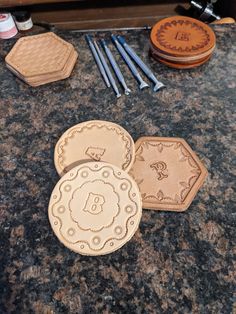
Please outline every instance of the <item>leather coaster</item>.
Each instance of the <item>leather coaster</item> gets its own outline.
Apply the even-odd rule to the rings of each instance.
[[[12,67],[7,64],[6,65],[7,68],[19,78],[31,86],[35,87],[53,82],[65,79],[69,77],[74,67],[78,56],[77,51],[73,50],[70,56],[70,58],[62,71],[57,72],[45,75],[35,76],[34,77],[29,79],[24,77],[14,69]]]
[[[153,27],[151,33],[151,42],[154,47],[160,52],[164,54],[179,57],[186,57],[202,55],[204,53],[208,51],[215,46],[216,39],[213,30],[207,25],[199,20],[184,16],[172,16],[164,19],[156,23]]]
[[[135,146],[132,138],[126,130],[117,124],[110,122],[98,120],[94,120],[92,121],[87,121],[76,125],[67,130],[59,139],[56,145],[54,153],[54,161],[57,172],[61,176],[74,167],[82,163],[90,161],[104,161],[113,164],[126,171],[128,171],[132,166],[135,155]]]
[[[182,211],[186,210],[190,205],[207,175],[207,171],[201,162],[184,139],[178,138],[152,137],[140,137],[135,144],[136,152],[135,161],[130,173],[137,183],[139,187],[141,194],[144,208],[157,210]]]
[[[85,255],[104,255],[115,251],[121,247],[132,238],[139,225],[142,213],[142,205],[140,193],[136,182],[124,171],[113,165],[101,162],[90,162],[75,167],[62,177],[56,185],[51,195],[48,210],[49,219],[53,230],[60,241],[68,248],[78,253]]]
[[[184,57],[177,57],[165,54],[162,53],[157,50],[159,49],[155,49],[151,43],[150,48],[151,53],[155,55],[159,58],[165,60],[169,62],[181,63],[182,64],[191,63],[195,63],[199,62],[204,59],[205,59],[211,55],[215,48],[215,46],[212,47],[212,48],[205,52],[201,54],[196,56]]]
[[[169,67],[177,69],[189,69],[197,67],[202,65],[208,61],[211,57],[211,55],[208,56],[203,59],[202,59],[197,62],[192,62],[180,63],[169,61],[165,59],[160,58],[155,54],[151,52],[152,57],[156,60],[164,64]]]
[[[51,32],[30,36],[26,36],[19,39],[11,50],[8,54],[5,59],[6,63],[12,67],[24,77],[29,77],[48,74],[63,70],[64,67],[67,62],[73,48],[73,46],[69,43],[68,43],[58,36]]]

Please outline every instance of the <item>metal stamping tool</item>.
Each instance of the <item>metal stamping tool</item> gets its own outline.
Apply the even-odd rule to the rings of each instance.
[[[102,75],[107,86],[108,87],[110,87],[111,86],[108,78],[104,68],[98,55],[94,46],[92,42],[91,36],[87,35],[85,35],[85,37],[89,46],[94,57],[100,71],[101,75]]]
[[[127,86],[125,82],[125,80],[116,61],[113,56],[111,52],[104,39],[101,40],[101,45],[102,45],[109,60],[118,79],[123,87],[125,91],[125,94],[128,96],[131,91]]]
[[[155,85],[153,89],[155,92],[159,90],[161,88],[165,86],[162,82],[158,81],[152,72],[140,58],[130,46],[126,43],[125,39],[121,36],[117,36],[117,38],[120,44],[122,44],[126,51],[130,56],[138,65],[147,76],[149,79],[153,81]]]
[[[131,71],[134,76],[138,81],[140,83],[139,88],[142,89],[149,86],[141,77],[138,71],[130,58],[122,46],[117,40],[115,35],[111,35],[111,37],[118,50],[123,58],[127,64]]]
[[[121,97],[121,95],[116,84],[111,72],[105,59],[99,47],[98,46],[97,42],[94,39],[93,43],[100,58],[105,70],[111,84],[116,94],[117,98]]]

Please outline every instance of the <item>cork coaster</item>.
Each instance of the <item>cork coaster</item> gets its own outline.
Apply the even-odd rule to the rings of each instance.
[[[144,208],[157,210],[184,211],[189,207],[207,175],[206,169],[187,143],[183,139],[179,138],[151,137],[140,137],[135,144],[136,152],[135,161],[130,173],[137,183],[139,187],[141,194]]]
[[[64,67],[71,53],[73,46],[62,39],[58,36],[51,32],[43,34],[23,37],[18,40],[5,59],[6,63],[13,68],[23,76],[26,77],[30,77],[36,75],[44,75],[55,72],[63,70]]]
[[[133,140],[129,133],[123,128],[115,123],[97,120],[89,121],[78,124],[72,127],[65,132],[57,142],[54,153],[54,161],[57,172],[61,176],[63,175],[75,166],[88,161],[104,161],[113,164],[126,171],[128,171],[132,166],[135,155],[135,148]]]
[[[141,198],[137,184],[134,181],[126,172],[113,165],[101,162],[90,162],[77,166],[64,175],[56,185],[51,196],[48,209],[49,220],[52,228],[59,240],[68,248],[78,253],[85,255],[104,255],[115,251],[121,247],[132,238],[139,225],[142,213],[142,207]]]
[[[184,16],[172,16],[164,19],[156,23],[153,27],[151,33],[151,43],[156,49],[164,54],[173,56],[184,57],[197,56],[202,54],[210,50],[214,46],[216,41],[214,32],[209,26],[199,20]]]

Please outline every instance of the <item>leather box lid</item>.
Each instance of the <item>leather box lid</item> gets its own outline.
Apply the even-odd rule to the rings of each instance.
[[[156,23],[153,27],[151,33],[151,42],[152,46],[160,51],[165,54],[180,57],[186,57],[200,55],[214,47],[216,42],[215,35],[212,29],[207,25],[202,22],[192,18],[181,16],[175,16],[166,18]]]

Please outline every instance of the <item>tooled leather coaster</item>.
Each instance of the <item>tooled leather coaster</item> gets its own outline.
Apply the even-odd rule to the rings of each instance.
[[[153,53],[152,54],[153,58],[158,61],[159,61],[164,64],[168,66],[169,67],[177,69],[189,69],[200,66],[208,61],[211,57],[211,55],[210,55],[203,59],[193,63],[192,62],[178,63],[159,58],[158,56]]]
[[[39,76],[34,76],[34,78],[33,79],[29,79],[24,77],[14,69],[6,63],[6,67],[12,72],[19,78],[31,86],[36,87],[45,84],[53,82],[58,80],[62,80],[69,77],[70,76],[76,62],[78,55],[78,54],[74,49],[71,54],[70,60],[68,60],[68,62],[65,66],[63,70],[58,72],[54,74],[43,75]]]
[[[164,54],[175,56],[183,57],[187,58],[191,56],[201,55],[206,52],[210,50],[215,44],[215,35],[212,29],[207,25],[199,20],[184,16],[172,16],[164,19],[156,23],[153,27],[151,33],[151,42],[153,47]]]
[[[48,74],[60,71],[63,69],[73,49],[73,46],[52,32],[42,34],[23,37],[19,39],[11,50],[8,54],[5,59],[6,63],[12,67],[24,77],[29,77]]]
[[[177,211],[183,211],[187,209],[207,176],[207,171],[199,159],[186,142],[186,141],[180,138],[150,137],[140,137],[135,144],[136,152],[135,161],[130,173],[137,183],[141,192],[143,207],[148,209]]]
[[[98,120],[89,121],[83,122],[72,127],[65,132],[57,142],[54,153],[54,161],[57,172],[61,176],[63,175],[75,166],[88,161],[104,161],[113,164],[126,171],[128,171],[132,166],[135,155],[135,146],[132,138],[126,130],[117,124],[110,122]]]
[[[111,164],[100,162],[90,162],[75,167],[63,176],[56,185],[51,195],[48,210],[49,219],[53,230],[60,241],[68,248],[78,253],[85,255],[102,255],[110,253],[118,249],[131,239],[138,227],[142,213],[142,203],[140,193],[136,182],[130,177],[128,173]]]
[[[150,52],[155,55],[159,58],[164,59],[170,62],[183,63],[190,63],[199,62],[204,59],[210,56],[214,50],[215,48],[215,44],[212,48],[205,52],[200,55],[187,57],[178,57],[166,54],[164,54],[160,52],[151,45],[150,46]]]

